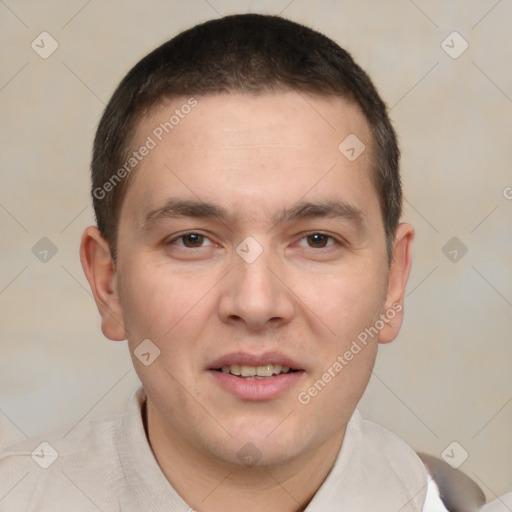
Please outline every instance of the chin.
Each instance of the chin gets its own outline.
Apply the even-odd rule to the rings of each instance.
[[[288,446],[284,446],[273,443],[266,443],[259,439],[259,442],[246,441],[237,445],[231,447],[227,458],[225,453],[219,454],[227,463],[241,469],[245,468],[255,470],[259,469],[263,470],[267,468],[274,467],[288,463],[299,456],[302,453],[296,445]]]
[[[217,458],[230,465],[255,469],[281,465],[292,461],[306,452],[311,443],[305,438],[303,434],[285,429],[279,431],[279,421],[274,421],[272,429],[265,429],[264,434],[261,428],[252,429],[248,428],[235,432],[231,431],[232,436],[225,440],[224,444],[210,440],[209,452]]]

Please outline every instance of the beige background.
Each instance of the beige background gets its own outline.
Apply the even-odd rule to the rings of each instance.
[[[180,30],[218,15],[251,11],[281,14],[325,32],[346,48],[371,75],[388,105],[401,140],[406,206],[404,219],[414,224],[417,232],[412,273],[407,291],[405,324],[397,341],[381,349],[374,376],[360,407],[364,415],[392,429],[413,447],[439,455],[455,440],[454,456],[470,455],[460,467],[478,483],[490,499],[512,488],[512,142],[512,0],[448,1],[308,1],[302,0],[244,1],[199,0],[181,1],[42,1],[0,0],[0,86],[1,152],[0,225],[1,229],[0,304],[1,325],[0,368],[0,445],[85,418],[122,410],[137,383],[125,342],[115,343],[102,338],[99,317],[78,259],[79,235],[93,221],[88,170],[93,133],[104,106],[118,82],[139,58]],[[43,60],[31,47],[31,42],[46,30],[60,45],[51,56]],[[455,30],[470,44],[467,50],[455,60],[440,45]],[[44,264],[31,251],[42,237],[50,238],[58,252]],[[467,253],[454,263],[441,250],[455,235],[467,248]],[[463,42],[452,37],[446,41],[458,52]]]

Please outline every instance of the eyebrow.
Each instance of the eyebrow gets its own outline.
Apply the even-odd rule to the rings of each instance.
[[[329,200],[317,202],[300,201],[283,210],[273,217],[273,221],[277,223],[282,222],[291,222],[304,219],[321,218],[335,218],[348,220],[354,223],[359,230],[366,230],[365,215],[361,209],[344,201],[338,200]],[[234,216],[222,206],[201,201],[171,198],[162,206],[148,212],[142,218],[142,230],[148,229],[155,223],[163,219],[189,217],[193,218],[214,219],[230,224],[234,222]]]

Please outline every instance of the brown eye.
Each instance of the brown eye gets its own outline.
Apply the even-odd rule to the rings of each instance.
[[[307,240],[309,246],[315,248],[323,248],[327,246],[328,239],[332,239],[333,238],[325,234],[319,233],[315,233],[305,237]]]
[[[175,245],[181,248],[201,248],[209,245],[213,244],[204,242],[209,241],[209,238],[199,233],[193,232],[188,232],[190,233],[185,233],[169,241],[169,245]]]
[[[203,242],[205,237],[202,235],[195,233],[191,233],[182,236],[183,242],[186,247],[199,247],[201,246]]]

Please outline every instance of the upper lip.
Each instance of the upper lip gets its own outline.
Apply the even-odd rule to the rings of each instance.
[[[234,352],[224,355],[213,361],[209,367],[209,369],[218,369],[224,366],[228,366],[236,364],[241,365],[253,366],[255,367],[270,364],[279,364],[285,367],[289,367],[295,370],[301,370],[302,368],[300,364],[291,358],[279,352],[273,351],[256,354],[252,354],[247,352]]]

